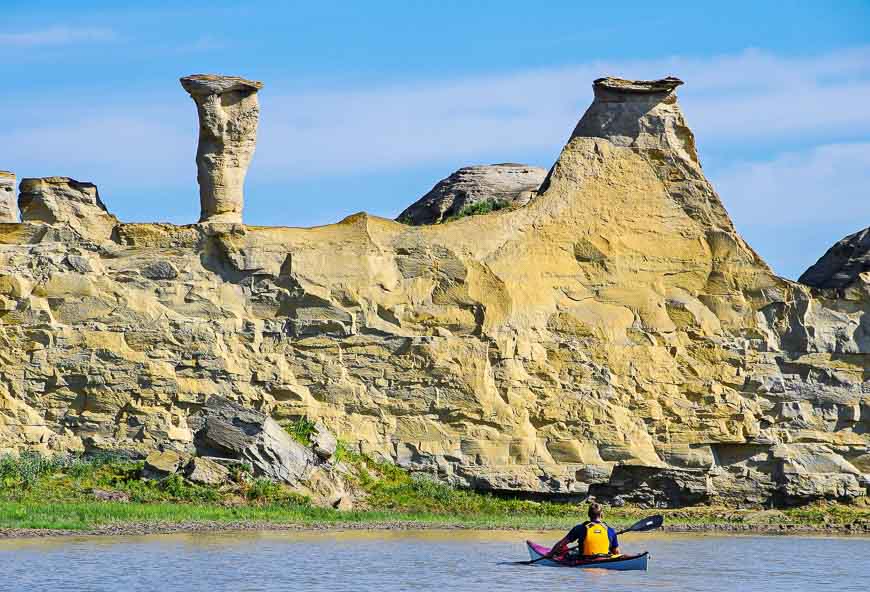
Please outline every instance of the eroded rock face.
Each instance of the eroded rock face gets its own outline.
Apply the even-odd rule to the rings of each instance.
[[[514,207],[527,204],[540,186],[548,172],[544,169],[527,165],[506,163],[501,164],[473,166],[462,168],[440,181],[425,195],[402,212],[396,219],[404,223],[416,225],[437,224],[459,213],[465,208],[487,200]]]
[[[44,178],[26,178],[21,181],[18,201],[22,222],[41,222],[54,225],[64,223],[83,236],[97,241],[108,240],[118,220],[110,214],[101,200],[96,186],[92,183],[82,182],[66,177],[46,177]]]
[[[197,154],[197,178],[200,189],[201,213],[200,222],[242,223],[243,189],[246,172],[254,152],[259,115],[258,90],[262,88],[263,83],[232,76],[202,75],[192,75],[180,79],[182,85],[196,103],[200,127]]]
[[[18,222],[18,211],[16,203],[15,187],[16,179],[15,175],[11,172],[5,171],[0,171],[0,223],[7,222]]]
[[[861,289],[823,290],[777,278],[737,234],[700,167],[671,83],[611,81],[596,83],[596,99],[563,150],[538,195],[523,208],[422,228],[360,214],[328,226],[306,229],[208,225],[118,224],[109,243],[35,223],[2,225],[0,240],[0,449],[115,450],[142,457],[158,447],[186,451],[211,441],[217,456],[235,456],[267,421],[308,416],[357,450],[463,486],[559,496],[587,495],[665,505],[692,503],[787,504],[816,499],[853,499],[867,491],[870,469],[870,345],[865,338],[869,295]],[[200,420],[217,396],[257,409],[220,413],[213,435]],[[292,453],[293,462],[275,461],[255,446],[250,457],[293,474],[315,454]],[[320,497],[341,503],[326,478]]]

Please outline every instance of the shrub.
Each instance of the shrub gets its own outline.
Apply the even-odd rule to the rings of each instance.
[[[300,417],[300,418],[284,426],[285,431],[298,442],[305,446],[311,446],[311,438],[315,431],[315,423],[305,417]]]
[[[489,199],[474,203],[463,207],[456,213],[443,220],[443,222],[448,222],[469,216],[485,214],[500,210],[509,207],[508,202],[493,199]]]
[[[280,485],[266,478],[257,478],[250,484],[245,493],[247,498],[251,500],[267,501],[278,497],[281,491]]]
[[[241,463],[234,463],[229,468],[229,476],[232,481],[239,484],[242,484],[248,481],[252,475],[253,470],[251,465],[246,462]]]
[[[23,451],[17,456],[7,454],[0,457],[0,483],[5,487],[20,487],[26,489],[30,489],[38,482],[41,477],[52,473],[60,469],[69,462],[69,457],[62,455],[47,457],[36,451]]]
[[[356,465],[360,465],[364,463],[366,457],[355,450],[346,442],[340,439],[338,439],[335,453],[332,458],[332,461],[336,463],[344,462]]]
[[[185,501],[208,502],[216,501],[221,497],[217,489],[192,484],[188,483],[184,478],[177,474],[172,474],[158,482],[160,489],[175,499]]]
[[[280,484],[272,481],[266,478],[257,478],[247,488],[245,492],[245,496],[248,500],[267,503],[302,506],[309,506],[311,501],[307,497],[292,491]]]

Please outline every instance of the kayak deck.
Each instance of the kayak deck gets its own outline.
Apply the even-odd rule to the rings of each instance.
[[[539,561],[534,565],[556,567],[591,568],[617,570],[641,570],[646,571],[649,557],[648,552],[635,555],[621,555],[613,557],[605,557],[601,558],[569,560],[563,561],[556,559],[546,559]],[[526,541],[531,560],[535,560],[548,554],[552,548],[542,546],[530,541]]]

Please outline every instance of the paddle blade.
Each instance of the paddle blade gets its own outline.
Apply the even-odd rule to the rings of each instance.
[[[630,532],[643,532],[656,529],[661,527],[664,519],[662,515],[655,515],[642,519],[631,526],[621,531],[621,533]]]

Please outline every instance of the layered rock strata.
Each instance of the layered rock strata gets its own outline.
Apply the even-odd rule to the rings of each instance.
[[[47,177],[45,178],[26,178],[21,180],[18,204],[22,221],[31,222],[41,222],[53,225],[66,225],[83,236],[98,240],[108,239],[118,220],[109,213],[101,199],[96,186],[92,183],[82,182],[66,177]]]
[[[505,163],[500,164],[464,167],[438,182],[430,191],[402,212],[396,219],[404,223],[416,225],[436,224],[457,215],[465,209],[485,201],[492,201],[500,205],[517,207],[527,204],[539,188],[547,173],[545,169],[526,165]]]
[[[813,288],[776,277],[736,232],[702,169],[674,91],[677,80],[642,82],[603,79],[595,82],[595,98],[534,199],[522,207],[420,228],[358,213],[337,224],[309,229],[208,225],[117,224],[108,239],[25,221],[0,228],[0,449],[115,450],[142,456],[160,447],[188,454],[196,447],[197,419],[215,394],[257,409],[279,421],[304,416],[327,427],[355,449],[458,484],[484,489],[668,505],[693,503],[790,504],[816,499],[851,500],[866,494],[870,469],[870,345],[864,337],[870,294]]]
[[[263,83],[232,76],[192,75],[180,79],[181,85],[191,96],[196,104],[199,120],[199,140],[196,158],[198,183],[200,188],[201,211],[200,222],[241,223],[242,219],[244,179],[255,149],[259,112],[257,93],[262,87]]]

